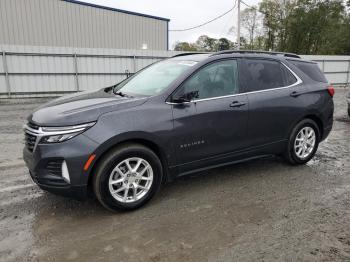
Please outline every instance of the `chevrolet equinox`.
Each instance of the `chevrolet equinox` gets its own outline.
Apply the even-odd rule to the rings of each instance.
[[[282,155],[292,165],[306,164],[314,155],[320,142],[328,136],[332,128],[334,107],[333,102],[334,89],[328,83],[316,63],[303,60],[296,54],[249,51],[234,51],[230,50],[212,54],[183,54],[152,64],[116,85],[98,90],[84,92],[58,98],[38,108],[28,118],[24,127],[25,137],[24,159],[34,182],[44,190],[78,199],[86,199],[92,192],[103,206],[110,210],[131,210],[143,205],[153,197],[163,183],[180,176],[221,166],[272,155]]]

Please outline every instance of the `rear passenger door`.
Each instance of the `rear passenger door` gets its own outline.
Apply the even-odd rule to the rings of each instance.
[[[261,58],[257,59],[246,58],[244,63],[245,67],[244,74],[245,91],[247,95],[249,103],[249,110],[248,133],[250,147],[260,146],[278,142],[286,139],[291,125],[296,119],[299,112],[299,108],[301,96],[293,96],[293,92],[298,91],[300,80],[291,70],[278,60]]]

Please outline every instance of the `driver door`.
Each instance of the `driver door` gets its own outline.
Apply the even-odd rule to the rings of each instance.
[[[174,143],[176,148],[178,164],[181,166],[181,171],[184,171],[205,165],[218,164],[222,161],[226,163],[233,153],[246,147],[247,143],[248,101],[245,94],[240,94],[238,66],[239,62],[233,59],[228,60],[222,60],[211,63],[200,69],[180,86],[174,96],[180,97],[190,93],[197,94],[197,97],[186,103],[173,104],[174,132],[176,135]]]

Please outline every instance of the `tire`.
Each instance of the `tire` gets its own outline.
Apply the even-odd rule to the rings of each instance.
[[[285,157],[288,162],[293,165],[299,165],[304,164],[311,160],[317,151],[320,139],[320,131],[318,126],[313,120],[309,119],[304,119],[297,124],[293,129],[290,135],[288,142],[287,148],[285,153]],[[314,133],[314,144],[311,138]],[[303,140],[304,134],[307,138],[306,137],[307,141]]]
[[[136,209],[147,203],[156,193],[160,187],[162,179],[162,166],[160,160],[154,152],[145,146],[137,144],[124,144],[113,149],[104,156],[98,163],[93,179],[93,189],[96,197],[103,206],[111,211],[123,211]],[[138,163],[139,167],[137,168]]]

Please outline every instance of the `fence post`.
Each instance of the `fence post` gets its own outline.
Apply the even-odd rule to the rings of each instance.
[[[324,73],[325,69],[325,60],[323,58],[322,63],[322,70]]]
[[[3,68],[5,75],[6,88],[8,97],[9,99],[11,96],[11,90],[9,78],[8,67],[7,62],[6,53],[4,50],[2,53],[3,64]]]
[[[75,73],[76,87],[76,91],[78,91],[79,93],[80,89],[79,86],[78,67],[77,59],[77,55],[78,54],[74,53],[74,67]]]
[[[133,73],[136,73],[136,55],[134,55],[133,58]]]
[[[350,61],[349,59],[348,64],[347,77],[346,82],[346,86],[349,86],[350,76]]]

